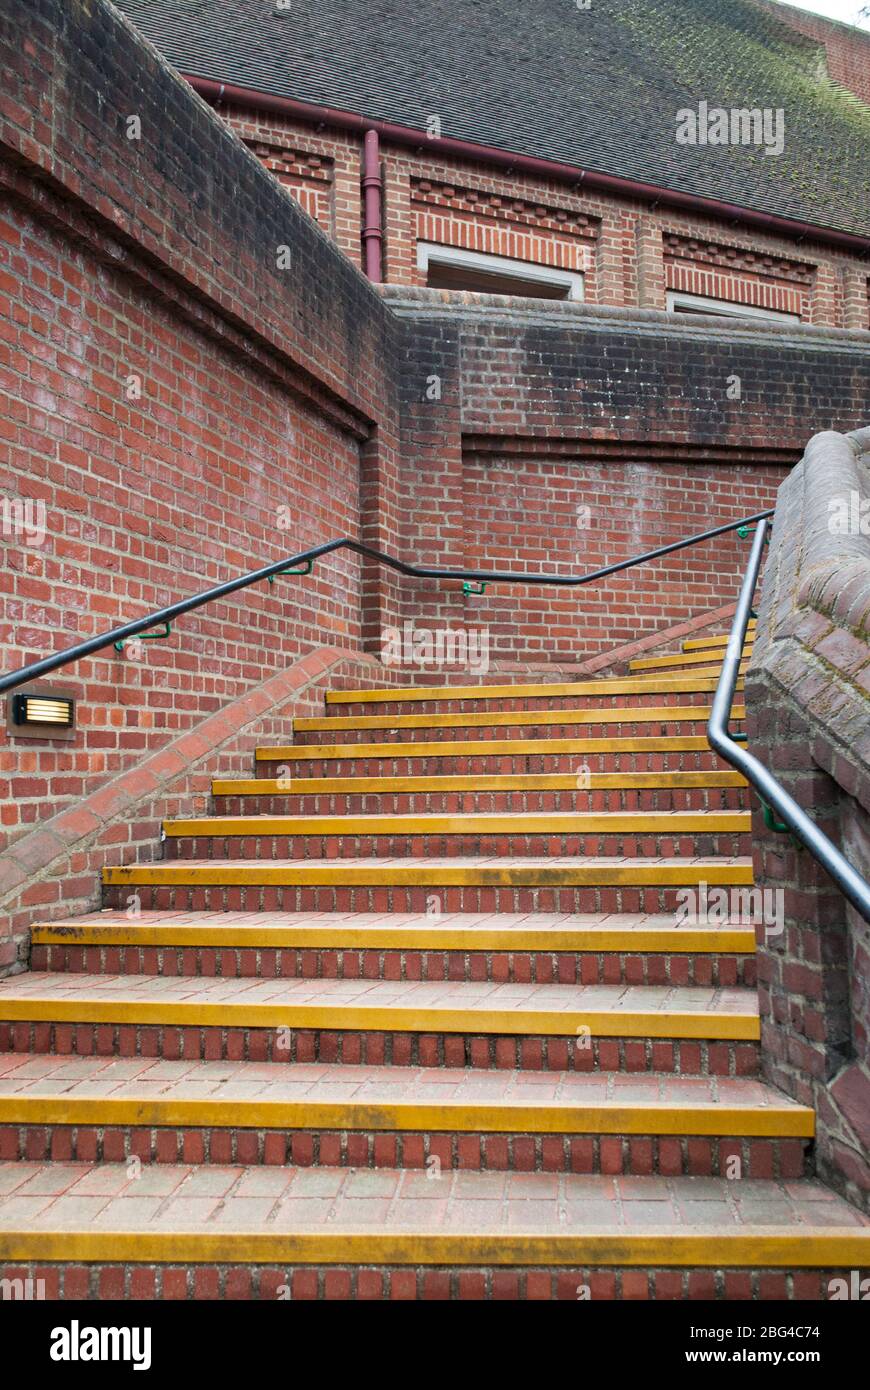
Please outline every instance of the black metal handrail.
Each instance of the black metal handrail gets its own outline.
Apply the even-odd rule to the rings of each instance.
[[[768,529],[768,520],[762,519],[758,525],[736,609],[707,729],[708,742],[717,753],[747,778],[762,800],[778,817],[799,843],[806,847],[827,872],[852,905],[866,921],[870,922],[870,886],[830,840],[760,761],[735,741],[728,731],[737,679]]]
[[[301,564],[311,565],[328,554],[346,549],[382,564],[408,577],[464,580],[487,583],[548,584],[567,587],[583,585],[763,520],[773,515],[772,509],[711,529],[582,575],[557,575],[456,569],[416,566],[349,538],[339,538],[243,575],[68,648],[0,677],[1,694],[106,648],[125,641],[160,624],[169,624],[178,617],[264,580],[269,580]]]
[[[738,745],[728,730],[739,671],[764,546],[773,509],[769,509],[580,575],[558,575],[440,568],[413,565],[350,538],[339,538],[265,566],[68,648],[0,677],[1,694],[110,646],[122,647],[124,642],[163,623],[167,627],[180,616],[253,585],[305,566],[299,573],[309,573],[315,561],[339,550],[349,550],[408,577],[462,580],[481,583],[548,584],[565,587],[578,587],[756,523],[754,542],[741,589],[708,724],[707,735],[711,748],[745,776],[765,803],[802,845],[810,850],[858,912],[870,923],[870,886],[757,758]]]

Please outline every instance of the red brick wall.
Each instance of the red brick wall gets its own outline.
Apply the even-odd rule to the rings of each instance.
[[[395,469],[394,321],[370,286],[252,159],[246,158],[218,119],[103,5],[82,12],[60,4],[29,8],[25,33],[13,6],[0,7],[0,52],[10,97],[0,120],[0,238],[4,251],[0,293],[0,501],[44,506],[45,538],[3,535],[0,610],[0,669],[6,671],[338,534],[398,537],[386,481]],[[56,679],[78,697],[78,728],[72,744],[0,736],[0,847],[94,790],[320,644],[357,648],[385,593],[361,588],[360,561],[347,553],[323,560],[309,579],[278,578],[182,618],[166,642],[143,642],[138,659],[111,650],[62,670]],[[316,190],[327,167],[307,158],[286,164]],[[130,75],[136,73],[140,139],[127,139]],[[44,122],[39,96],[46,71],[55,73],[51,123]],[[289,250],[289,267],[277,265],[281,246]]]
[[[14,278],[0,318],[9,356],[0,413],[3,441],[0,489],[7,496],[44,500],[48,533],[42,546],[10,546],[3,656],[5,670],[236,575],[359,526],[359,460],[357,442],[267,378],[230,356],[122,278],[103,273],[93,257],[7,203],[0,226]],[[77,687],[80,733],[74,770],[67,746],[11,740],[0,756],[0,812],[7,835],[82,795],[90,779],[112,774],[217,709],[222,702],[319,641],[360,644],[359,561],[344,555],[326,560],[310,579],[265,584],[179,621],[170,641],[145,643],[139,660],[110,651],[63,673]],[[126,380],[134,373],[141,377],[141,400],[126,400]]]
[[[243,109],[222,104],[219,109],[221,117],[292,195],[296,197],[355,265],[361,266],[362,200],[361,196],[362,142],[352,133],[335,130],[321,131],[307,125],[273,117],[267,112]]]
[[[582,573],[774,505],[777,486],[801,453],[804,439],[820,421],[859,425],[867,387],[868,334],[726,319],[716,324],[606,306],[535,306],[528,301],[390,288],[385,296],[408,323],[404,378],[403,499],[409,548],[426,563],[478,569]],[[488,628],[491,656],[533,661],[582,661],[624,642],[734,600],[746,560],[745,547],[732,536],[584,588],[490,587],[483,596],[465,597],[458,586],[405,585],[405,616],[427,626],[466,624]]]
[[[554,573],[586,572],[771,506],[786,468],[774,466],[737,468],[733,465],[595,461],[580,457],[555,460],[510,455],[466,458],[463,471],[465,559],[470,568],[535,568]],[[736,599],[747,548],[732,535],[576,590],[539,587],[517,592],[498,586],[467,604],[466,621],[489,625],[491,650],[544,661],[582,659],[614,643],[631,641]]]
[[[725,244],[667,233],[664,238],[665,282],[668,290],[791,314],[805,320],[826,321],[813,312],[813,287],[818,268],[795,257],[776,256],[762,249],[753,251],[743,250],[733,244]]]

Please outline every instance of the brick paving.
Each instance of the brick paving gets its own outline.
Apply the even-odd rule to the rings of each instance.
[[[0,1100],[10,1096],[26,1097],[184,1099],[398,1103],[433,1105],[442,1102],[464,1103],[580,1106],[609,1103],[620,1104],[767,1106],[798,1110],[797,1104],[757,1079],[747,1077],[599,1074],[568,1072],[520,1071],[482,1072],[459,1068],[404,1068],[327,1064],[295,1064],[67,1056],[0,1053]]]
[[[383,1229],[394,1232],[493,1234],[520,1232],[560,1235],[642,1231],[696,1232],[714,1228],[726,1233],[798,1226],[809,1233],[836,1228],[870,1229],[870,1219],[818,1183],[702,1178],[630,1178],[575,1174],[444,1171],[435,1176],[412,1171],[163,1165],[132,1176],[126,1164],[50,1164],[0,1162],[0,1229],[129,1231],[255,1229],[259,1232],[347,1232]]]
[[[425,982],[342,979],[285,979],[99,975],[30,972],[0,980],[0,1018],[5,1002],[48,1001],[87,1004],[223,1004],[229,1009],[264,1005],[331,1009],[338,1025],[341,1008],[387,1009],[466,1010],[479,1012],[483,1025],[489,1012],[532,1012],[573,1014],[587,1012],[662,1014],[685,1012],[713,1015],[757,1015],[757,995],[751,990],[669,986],[513,984],[441,981]]]

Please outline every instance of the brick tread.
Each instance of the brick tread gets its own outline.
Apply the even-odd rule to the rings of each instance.
[[[0,980],[0,1019],[11,1021],[38,1018],[68,1021],[167,1023],[195,1026],[398,1028],[416,1033],[432,1030],[513,1033],[541,1032],[575,1036],[582,1027],[602,1036],[621,1036],[629,1029],[635,1036],[757,1038],[758,1009],[756,992],[747,989],[668,986],[522,984],[306,979],[225,979],[216,977],[120,976],[31,972]]]
[[[77,1102],[104,1109],[88,1123],[116,1123],[110,1103],[126,1112],[125,1123],[199,1123],[193,1107],[207,1106],[212,1124],[316,1124],[389,1130],[414,1126],[489,1130],[506,1129],[585,1133],[731,1133],[811,1135],[813,1112],[757,1079],[741,1077],[686,1078],[669,1074],[623,1077],[616,1073],[498,1071],[491,1074],[456,1068],[353,1067],[334,1064],[291,1064],[62,1056],[9,1053],[0,1055],[0,1124],[28,1122],[26,1107],[34,1103],[61,1109]],[[161,1104],[175,1106],[175,1116],[162,1121],[154,1109]],[[419,1125],[419,1111],[427,1110],[425,1125]],[[268,1106],[275,1110],[274,1119],[263,1115]],[[288,1117],[286,1106],[302,1112]],[[178,1113],[191,1106],[188,1119]]]
[[[749,884],[752,878],[752,860],[745,856],[628,858],[621,856],[587,858],[581,862],[574,855],[516,859],[508,856],[389,857],[363,861],[348,858],[340,861],[191,859],[104,869],[104,882],[108,885],[171,883],[303,883],[338,882],[359,884],[393,882],[420,885],[443,883],[499,884],[654,883],[685,885],[693,882]]]
[[[448,1171],[436,1176],[405,1170],[160,1166],[133,1174],[126,1164],[50,1164],[19,1162],[0,1166],[0,1264],[61,1260],[149,1263],[269,1263],[494,1265],[789,1268],[864,1267],[870,1264],[870,1219],[810,1180],[737,1182],[714,1178],[629,1178],[572,1174]]]
[[[441,913],[436,920],[422,913],[312,913],[143,911],[132,921],[125,910],[107,910],[91,916],[54,919],[34,926],[34,942],[153,944],[173,942],[221,947],[232,943],[253,946],[301,942],[341,944],[387,944],[417,948],[422,944],[441,944],[447,949],[537,948],[580,949],[611,949],[621,936],[629,950],[634,938],[659,936],[666,949],[721,949],[722,938],[735,932],[745,935],[748,929],[738,922],[718,921],[698,927],[675,925],[672,915],[643,913]]]

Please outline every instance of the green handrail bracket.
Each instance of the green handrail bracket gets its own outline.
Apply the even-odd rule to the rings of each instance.
[[[772,809],[765,801],[761,802],[763,809],[765,826],[770,830],[776,833],[790,833],[787,825],[778,819]]]
[[[162,626],[161,630],[156,630],[150,633],[146,632],[138,634],[134,637],[118,640],[113,645],[115,650],[122,653],[127,642],[139,640],[163,640],[171,636],[172,626],[171,622],[167,621]]]
[[[488,581],[483,581],[477,586],[471,581],[464,581],[462,587],[463,594],[467,597],[473,595],[483,595],[487,589]]]
[[[788,825],[779,820],[771,807],[759,795],[759,800],[763,809],[763,818],[766,828],[775,833],[788,835],[796,849],[800,851],[804,849],[804,845],[791,830]]]
[[[729,735],[733,742],[745,743],[748,741],[748,737],[746,733],[741,731],[735,732],[729,732]]]
[[[741,540],[745,540],[757,531],[757,525],[752,525],[748,526],[741,526],[737,528],[736,533]],[[770,528],[768,527],[765,536],[765,544],[769,544],[770,540]]]
[[[268,581],[271,587],[274,585],[275,578],[287,575],[303,576],[312,573],[314,561],[308,560],[301,568],[297,569],[290,568],[285,570],[278,571],[277,574],[268,576]]]

